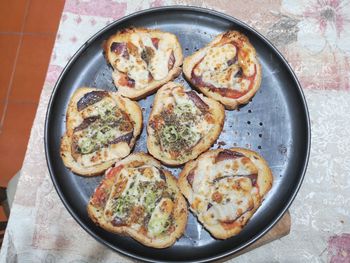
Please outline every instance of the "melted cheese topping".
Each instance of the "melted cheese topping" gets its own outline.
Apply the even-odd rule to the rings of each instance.
[[[175,103],[178,107],[182,107],[186,106],[194,116],[196,116],[195,124],[190,127],[191,131],[196,134],[196,138],[195,143],[197,143],[199,139],[209,132],[215,124],[209,123],[202,117],[199,116],[201,116],[201,112],[200,111],[191,99],[189,99],[187,95],[184,93],[182,88],[178,88],[173,90],[172,94],[174,98],[175,102]]]
[[[174,105],[174,113],[181,121],[181,126],[180,124],[177,126],[185,127],[185,126],[189,128],[188,134],[189,132],[191,135],[191,139],[188,143],[187,148],[191,147],[197,144],[201,138],[205,136],[212,128],[215,125],[207,122],[202,116],[201,112],[190,98],[187,96],[182,87],[177,87],[172,90],[170,94],[172,96],[167,96],[165,100],[166,104],[165,108],[169,107],[169,105]],[[182,115],[187,112],[194,116],[190,119],[181,118]],[[166,146],[162,144],[163,148],[167,148]]]
[[[168,36],[164,38],[159,38],[158,49],[153,46],[151,38],[152,38],[151,34],[145,33],[134,33],[130,35],[130,40],[133,45],[137,47],[137,54],[131,54],[126,58],[121,55],[117,56],[112,51],[112,57],[115,62],[114,66],[121,72],[127,73],[129,77],[135,81],[135,87],[133,88],[140,89],[145,88],[149,83],[149,74],[151,74],[152,78],[157,81],[165,78],[168,74],[168,62],[171,54],[175,47],[176,40],[172,36]],[[152,56],[147,64],[142,58],[142,53],[146,47],[152,50]]]
[[[128,74],[128,75],[131,79],[135,80],[136,84],[135,88],[142,87],[146,86],[148,84],[149,72],[148,72],[146,63],[141,59],[137,58],[130,54],[128,59],[121,57],[118,58],[115,63],[116,68],[120,71]]]
[[[85,167],[90,167],[118,158],[122,158],[126,156],[130,153],[130,147],[127,142],[120,142],[117,144],[110,144],[90,153],[84,154],[75,154],[74,157],[76,162]],[[110,97],[104,97],[102,100],[90,105],[81,111],[76,117],[74,123],[74,128],[79,126],[83,121],[85,119],[89,117],[98,116],[103,120],[109,117],[108,113],[113,112],[115,118],[122,118],[122,115],[116,117],[116,114],[121,114],[119,109],[114,111],[113,108],[118,107],[117,102]],[[129,132],[119,130],[119,126],[116,126],[103,133],[101,131],[88,127],[85,129],[73,133],[73,140],[75,140],[79,146],[93,147],[93,146],[90,140],[94,135],[97,140],[105,141],[108,139],[117,138]],[[103,127],[96,127],[98,129]]]
[[[121,142],[117,145],[113,144],[103,148],[98,151],[89,154],[79,155],[76,161],[80,164],[85,167],[89,167],[104,163],[112,160],[126,157],[130,152],[130,146],[125,142]]]
[[[245,212],[251,210],[254,206],[253,195],[257,194],[256,187],[253,187],[250,179],[243,175],[250,175],[258,172],[257,168],[249,158],[243,157],[244,158],[230,159],[213,163],[215,158],[211,158],[209,162],[208,159],[199,159],[195,173],[192,186],[193,192],[189,197],[189,201],[191,204],[191,209],[195,210],[200,220],[210,225],[214,225],[221,221],[231,221],[236,219]]]
[[[238,50],[233,44],[229,43],[220,46],[216,46],[209,48],[202,61],[194,68],[194,72],[197,76],[201,76],[204,82],[218,88],[228,88],[236,91],[243,92],[247,91],[250,87],[251,81],[246,78],[242,78],[240,73],[241,67],[245,76],[252,76],[255,72],[255,67],[256,59],[251,49],[246,45],[243,46],[242,50]]]
[[[142,193],[138,191],[140,184],[144,182],[151,182],[158,181],[162,180],[159,173],[158,169],[152,166],[144,166],[136,168],[125,168],[121,170],[119,174],[117,183],[113,185],[110,195],[105,207],[104,214],[106,220],[110,221],[117,216],[119,217],[123,217],[127,214],[120,213],[119,211],[113,211],[116,200],[116,197],[128,197],[132,199],[135,204],[143,206],[145,202],[146,192]],[[120,191],[119,184],[125,180],[125,187]],[[146,172],[141,173],[140,168],[144,168]]]
[[[170,198],[166,197],[161,197],[163,193],[158,191],[163,191],[165,190],[150,188],[149,190],[145,185],[151,186],[158,182],[164,181],[163,180],[157,167],[146,165],[136,168],[124,168],[120,171],[116,181],[113,185],[104,209],[103,216],[106,221],[111,222],[116,218],[123,220],[126,222],[131,219],[128,218],[130,211],[133,207],[142,207],[143,213],[136,218],[136,222],[131,222],[127,223],[131,227],[137,230],[139,230],[143,224],[144,216],[149,215],[149,223],[145,226],[148,230],[148,234],[151,238],[157,236],[163,233],[171,224],[171,216],[174,208],[174,204]]]
[[[219,46],[215,46],[209,49],[206,54],[202,61],[195,70],[195,74],[199,76],[203,74],[204,72],[209,71],[221,71],[225,70],[228,66],[227,65],[227,61],[232,60],[236,56],[237,50],[235,46],[231,44],[226,44]]]
[[[151,237],[155,237],[161,234],[167,226],[168,221],[171,215],[174,205],[174,203],[168,198],[163,198],[157,205],[152,214],[148,225],[149,233]]]

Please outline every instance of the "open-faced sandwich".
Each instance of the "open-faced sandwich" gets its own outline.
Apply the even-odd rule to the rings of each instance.
[[[97,88],[78,88],[72,96],[67,109],[66,118],[66,131],[61,140],[61,156],[65,165],[75,173],[86,176],[100,174],[113,165],[116,161],[129,155],[142,128],[142,113],[139,105],[135,102],[122,97],[115,92],[108,92]]]
[[[247,37],[236,31],[228,31],[217,36],[213,41],[190,56],[185,58],[183,66],[183,70],[186,77],[193,85],[207,96],[221,102],[227,109],[234,109],[240,105],[248,102],[254,95],[260,87],[261,79],[261,67],[256,55],[256,51],[249,41]]]
[[[104,47],[105,56],[108,62],[114,69],[112,77],[117,88],[121,95],[133,99],[140,99],[154,92],[164,84],[178,76],[181,72],[181,67],[183,60],[182,50],[178,38],[173,34],[154,29],[132,28],[128,28],[118,32],[107,40]]]
[[[159,89],[155,97],[147,128],[148,135],[147,142],[147,147],[150,154],[165,164],[173,166],[183,164],[190,160],[194,159],[203,152],[210,148],[221,133],[225,117],[224,107],[219,103],[192,90],[186,90],[180,83],[170,82]]]
[[[187,222],[188,211],[186,202],[178,188],[176,178],[168,171],[162,168],[159,162],[152,157],[144,153],[135,153],[116,163],[114,168],[107,170],[105,177],[95,191],[90,200],[88,206],[88,213],[90,218],[99,226],[108,231],[119,234],[128,235],[147,246],[157,248],[162,248],[171,246],[184,232]]]
[[[201,155],[197,160],[188,162],[180,174],[178,186],[190,204],[190,208],[204,226],[215,238],[224,239],[231,237],[239,233],[261,204],[264,197],[272,186],[273,181],[273,177],[268,165],[264,159],[256,153],[250,150],[239,148],[233,148],[229,149],[223,149],[211,150]]]

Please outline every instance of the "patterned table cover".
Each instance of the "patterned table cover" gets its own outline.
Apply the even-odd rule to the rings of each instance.
[[[307,173],[300,191],[291,208],[292,226],[290,235],[236,258],[234,262],[350,262],[350,162],[346,160],[350,153],[350,66],[350,2],[341,0],[313,0],[307,1],[297,0],[271,0],[259,1],[245,0],[235,1],[213,0],[206,1],[192,0],[148,0],[136,1],[114,0],[67,0],[62,15],[56,40],[26,154],[19,183],[0,256],[0,262],[128,262],[132,260],[112,251],[96,241],[79,226],[63,206],[52,184],[46,164],[43,139],[45,114],[50,96],[58,76],[69,59],[82,44],[96,32],[113,21],[133,12],[151,7],[177,4],[202,6],[229,14],[247,23],[263,34],[274,43],[287,59],[298,77],[303,88],[311,115],[312,135],[311,155]]]

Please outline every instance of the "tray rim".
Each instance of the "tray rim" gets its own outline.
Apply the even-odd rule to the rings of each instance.
[[[106,31],[119,24],[125,21],[138,16],[160,11],[176,11],[180,10],[191,11],[202,13],[208,13],[211,15],[219,17],[239,25],[256,35],[263,41],[272,48],[274,52],[279,58],[284,63],[296,84],[305,113],[307,133],[307,143],[306,154],[300,178],[294,192],[290,197],[286,205],[269,225],[258,233],[250,240],[239,246],[224,253],[195,261],[198,262],[207,262],[226,258],[238,253],[258,240],[274,227],[277,223],[287,211],[296,197],[304,180],[307,169],[310,156],[311,142],[311,127],[310,116],[305,96],[303,90],[295,73],[290,65],[279,50],[263,35],[255,29],[244,22],[230,15],[211,9],[197,6],[187,5],[169,5],[167,6],[155,7],[142,10],[124,16],[112,22],[98,31],[87,40],[74,54],[67,63],[60,74],[51,93],[46,112],[44,128],[44,139],[45,157],[50,176],[56,191],[63,204],[75,221],[90,235],[96,240],[110,249],[115,252],[121,253],[121,256],[127,256],[131,258],[148,262],[156,262],[154,260],[126,251],[114,246],[99,236],[85,225],[75,213],[72,207],[70,207],[66,198],[62,193],[60,186],[55,177],[53,169],[50,162],[50,155],[48,147],[48,134],[49,129],[48,125],[50,110],[59,88],[62,79],[71,66],[77,59],[81,53],[85,51],[93,41]],[[170,260],[166,262],[178,262]],[[182,261],[186,263],[191,261]]]

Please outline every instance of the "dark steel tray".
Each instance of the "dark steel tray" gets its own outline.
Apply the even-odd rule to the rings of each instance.
[[[210,10],[194,7],[163,7],[142,11],[125,17],[111,24],[96,34],[81,47],[66,66],[56,84],[48,108],[45,127],[45,146],[47,162],[52,179],[57,191],[65,206],[79,224],[92,236],[110,248],[129,256],[146,261],[207,261],[217,259],[237,252],[255,241],[275,225],[286,211],[295,197],[304,177],[309,155],[310,143],[310,123],[304,95],[296,77],[286,61],[275,47],[259,33],[240,21],[227,15]],[[240,234],[224,241],[216,240],[198,223],[194,216],[190,214],[185,234],[172,247],[165,249],[155,249],[146,247],[130,238],[110,233],[96,226],[87,216],[86,208],[89,198],[100,181],[101,177],[86,178],[75,175],[65,168],[59,154],[60,139],[65,130],[65,113],[70,96],[80,86],[90,86],[110,90],[116,90],[112,82],[111,71],[102,55],[102,42],[118,30],[130,26],[156,28],[177,34],[186,57],[210,41],[216,35],[227,30],[234,29],[246,34],[256,49],[262,66],[262,81],[261,88],[250,103],[235,111],[226,111],[226,119],[223,131],[217,142],[212,148],[222,147],[226,148],[237,146],[249,148],[258,152],[268,161],[274,176],[274,186],[261,206]],[[144,126],[141,136],[137,142],[134,151],[146,151],[146,126],[154,95],[139,102],[143,110]],[[176,80],[188,85],[180,75]],[[168,169],[176,175],[181,169]]]

